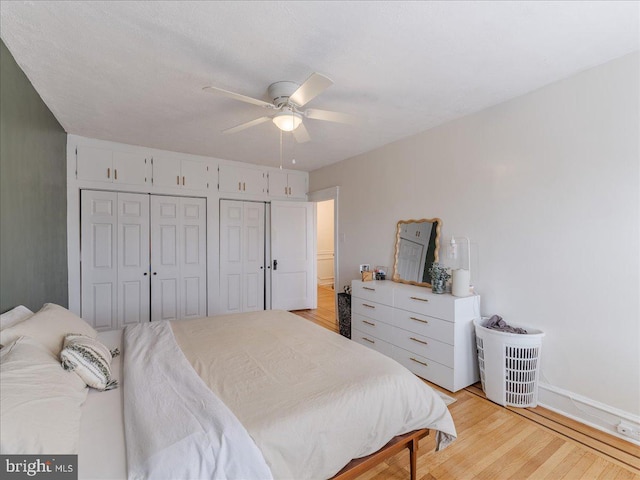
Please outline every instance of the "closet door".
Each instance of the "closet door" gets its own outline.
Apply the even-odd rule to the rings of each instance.
[[[99,330],[114,329],[149,320],[149,196],[144,194],[132,194],[83,190],[81,194],[81,250],[82,268],[81,316]]]
[[[179,244],[180,292],[179,316],[183,319],[206,317],[206,200],[202,198],[180,198],[180,229]]]
[[[133,324],[149,321],[150,317],[149,240],[149,195],[118,193],[118,236],[117,240],[118,262],[118,292],[117,296],[118,312],[118,328]]]
[[[81,190],[81,316],[95,328],[99,330],[117,329],[117,293],[118,289],[117,254],[117,193],[86,190]]]
[[[243,300],[242,304],[244,312],[260,310],[264,310],[264,240],[265,236],[264,225],[264,203],[244,202],[243,209],[244,218],[243,227]]]
[[[151,196],[151,268],[152,272],[151,285],[151,320],[172,320],[188,318],[206,317],[206,199],[163,196]]]
[[[271,293],[272,309],[293,310],[316,308],[317,304],[316,273],[315,269],[316,257],[315,204],[308,202],[293,202],[271,201],[271,255],[272,261],[271,280]]]
[[[260,310],[264,310],[264,243],[265,239],[264,225],[265,203],[221,200],[220,205],[220,287],[221,313],[233,313]]]

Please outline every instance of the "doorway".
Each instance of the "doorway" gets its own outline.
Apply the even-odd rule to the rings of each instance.
[[[309,201],[316,202],[317,208],[316,222],[317,242],[316,254],[317,270],[318,305],[320,309],[321,297],[324,301],[323,305],[327,308],[323,308],[331,317],[337,332],[337,293],[340,283],[339,276],[339,230],[338,214],[339,198],[339,186],[308,193]]]

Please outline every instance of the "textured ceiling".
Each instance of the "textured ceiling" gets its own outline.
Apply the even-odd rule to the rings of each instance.
[[[362,124],[354,126],[304,119],[312,141],[294,146],[290,133],[284,136],[285,166],[309,171],[373,149],[522,94],[639,49],[639,2],[337,2],[195,2],[3,1],[0,5],[0,36],[48,106],[68,133],[144,146],[273,166],[279,165],[279,131],[270,121],[232,135],[221,135],[221,130],[269,113],[262,108],[201,91],[203,86],[212,85],[265,100],[267,85],[284,79],[301,83],[314,71],[327,75],[336,83],[306,106],[357,114]]]

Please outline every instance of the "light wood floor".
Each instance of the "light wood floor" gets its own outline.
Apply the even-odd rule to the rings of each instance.
[[[449,407],[459,436],[451,446],[440,452],[434,452],[434,433],[420,442],[417,478],[423,480],[446,479],[551,479],[640,479],[640,447],[586,426],[540,407],[528,409],[502,407],[487,400],[478,384],[452,394],[430,383],[433,388],[439,389],[458,400]],[[334,290],[320,287],[318,291],[318,309],[293,312],[333,331],[339,331],[335,319]],[[409,478],[409,456],[406,450],[361,476],[359,480],[382,480],[393,479],[404,480]]]

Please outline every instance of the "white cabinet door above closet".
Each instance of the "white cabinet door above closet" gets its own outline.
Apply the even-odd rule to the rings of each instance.
[[[155,196],[151,196],[151,242],[153,246],[151,253],[151,268],[152,272],[151,287],[151,320],[171,320],[202,317],[206,315],[206,201],[202,198]]]
[[[219,191],[227,193],[262,195],[266,192],[267,187],[265,174],[263,170],[255,168],[232,165],[219,165]]]
[[[184,189],[199,190],[206,190],[209,185],[209,168],[206,163],[174,157],[164,156],[154,156],[152,161],[153,169],[153,185],[159,187],[172,187]]]
[[[99,330],[122,328],[127,325],[149,320],[149,277],[148,273],[149,251],[149,196],[144,194],[132,194],[83,190],[81,194],[81,258],[82,274],[81,297],[81,316]]]
[[[130,185],[145,185],[147,182],[147,159],[144,155],[120,152],[107,149],[91,147],[80,145],[77,148],[77,178],[80,180],[97,181],[117,184]]]
[[[273,171],[268,173],[269,189],[269,197],[274,198],[294,198],[306,200],[307,186],[307,177],[303,174],[289,173]]]

